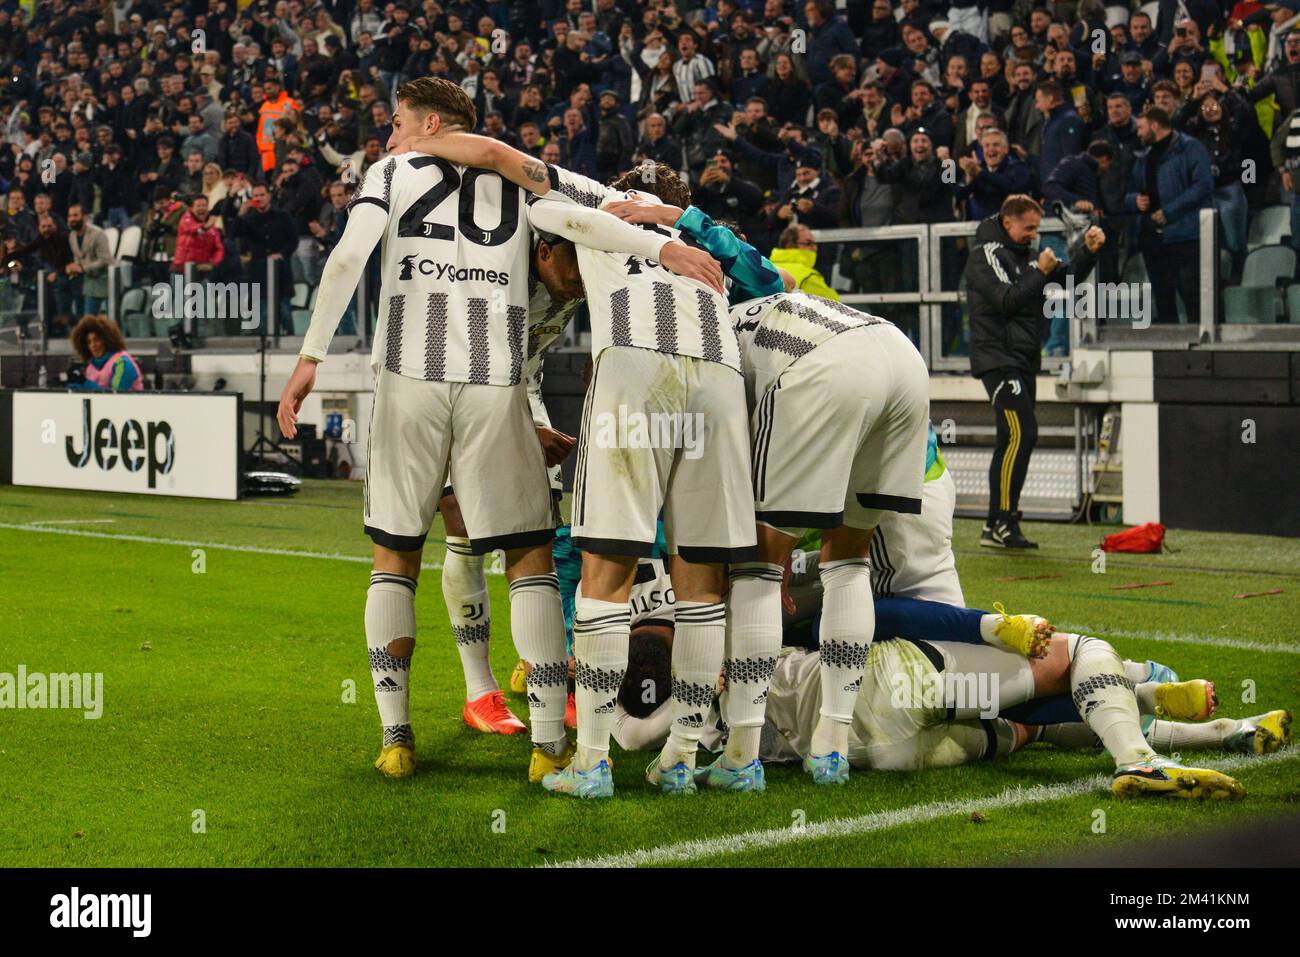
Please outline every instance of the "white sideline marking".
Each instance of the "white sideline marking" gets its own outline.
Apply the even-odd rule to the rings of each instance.
[[[139,543],[219,550],[300,558],[332,560],[371,564],[373,557],[303,551],[257,546],[170,539],[134,535],[87,531],[73,529],[45,527],[38,524],[29,525],[6,523],[0,523],[0,529],[4,529]],[[426,563],[421,564],[422,569],[440,570],[443,566],[441,562]],[[492,563],[485,563],[485,571],[490,574],[502,574],[491,570]]]
[[[860,835],[934,820],[945,817],[1054,801],[1083,795],[1109,787],[1111,775],[1103,773],[1069,782],[1025,788],[1010,788],[995,796],[961,801],[944,801],[807,824],[800,833],[789,827],[758,830],[595,857],[542,863],[540,867],[594,868],[620,868],[664,864],[680,864],[706,858],[780,846],[806,840]],[[1209,768],[1227,772],[1246,767],[1258,767],[1300,757],[1300,750],[1292,747],[1267,756],[1253,757],[1243,755],[1205,764]]]
[[[38,520],[26,524],[30,527],[37,527],[60,524],[113,524],[117,520],[109,518],[94,519],[89,518],[85,519],[60,519]]]
[[[1105,630],[1099,630],[1070,623],[1061,623],[1058,627],[1058,631],[1090,634],[1100,637],[1126,638],[1137,640],[1188,644],[1227,648],[1258,652],[1272,652],[1292,654],[1300,654],[1300,645],[1266,643],[1244,639],[1237,639],[1213,636],[1191,635],[1168,632]]]

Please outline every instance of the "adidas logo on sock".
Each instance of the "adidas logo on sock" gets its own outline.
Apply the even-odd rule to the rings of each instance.
[[[378,692],[396,692],[402,690],[398,684],[390,677],[387,676],[375,684],[375,690]]]
[[[530,708],[535,708],[544,709],[546,704],[537,696],[531,692],[527,695],[527,700]]]
[[[855,693],[859,691],[861,687],[861,677],[850,684],[845,686],[843,690],[847,692],[853,692]]]
[[[594,710],[596,714],[612,714],[615,709],[615,699],[612,698],[607,702]]]
[[[685,727],[694,728],[701,728],[704,723],[704,714],[697,712],[690,715],[684,716],[678,719],[677,723]]]
[[[768,692],[765,691],[752,700],[752,704],[757,705],[765,704],[768,698]]]

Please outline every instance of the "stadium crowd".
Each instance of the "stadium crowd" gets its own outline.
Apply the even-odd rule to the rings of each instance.
[[[277,262],[283,289],[317,282],[326,256],[341,234],[353,185],[385,152],[397,85],[424,74],[451,78],[474,99],[481,131],[551,162],[605,181],[644,158],[686,171],[697,205],[716,219],[735,220],[755,246],[817,282],[837,264],[855,292],[894,282],[907,263],[846,246],[817,248],[807,230],[982,219],[997,211],[1006,195],[1029,192],[1080,227],[1103,221],[1110,236],[1100,266],[1117,279],[1127,255],[1142,251],[1153,285],[1193,295],[1197,210],[1213,205],[1221,215],[1221,242],[1241,268],[1250,210],[1270,201],[1300,205],[1291,191],[1300,153],[1300,0],[1222,4],[1199,0],[1103,5],[1102,0],[808,0],[570,0],[382,3],[377,0],[137,0],[121,5],[83,0],[0,4],[0,182],[6,301],[46,276],[56,327],[101,305],[111,257],[101,227],[142,227],[141,261],[153,281],[190,263],[214,279],[238,278],[252,263]]]

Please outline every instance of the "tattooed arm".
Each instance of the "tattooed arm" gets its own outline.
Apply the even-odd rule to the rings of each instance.
[[[398,152],[412,151],[436,156],[458,165],[490,169],[524,189],[538,196],[546,195],[551,190],[551,182],[545,163],[493,138],[458,131],[411,137]]]

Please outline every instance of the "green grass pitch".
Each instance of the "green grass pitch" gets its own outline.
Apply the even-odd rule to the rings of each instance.
[[[369,565],[357,484],[308,482],[296,499],[222,503],[5,487],[0,493],[0,672],[103,672],[105,705],[98,721],[69,710],[0,711],[0,866],[531,865],[687,845],[647,860],[715,865],[829,865],[868,866],[1007,864],[1069,857],[1106,847],[1295,812],[1300,795],[1300,751],[1232,766],[1250,792],[1242,804],[1113,800],[1100,783],[1108,758],[1035,746],[1003,762],[917,773],[856,773],[846,789],[816,789],[793,767],[771,767],[767,794],[661,799],[640,778],[648,757],[615,751],[617,797],[593,804],[548,797],[526,782],[527,739],[479,735],[460,723],[463,684],[434,569],[421,576],[412,702],[421,768],[412,780],[389,782],[372,769],[380,733],[364,650],[362,615]],[[1038,612],[1062,625],[1108,637],[1127,658],[1153,658],[1218,683],[1221,715],[1240,716],[1280,707],[1300,711],[1300,541],[1172,531],[1173,554],[1108,557],[1105,573],[1095,573],[1093,550],[1105,529],[1043,524],[1028,527],[1043,549],[1021,557],[977,548],[978,522],[956,522],[958,567],[971,605]],[[493,663],[503,687],[516,657],[509,638],[505,579],[489,577],[494,616]],[[971,802],[1018,788],[1034,800],[995,800],[975,820]],[[822,836],[821,827],[852,821],[843,835]],[[425,561],[442,559],[435,528]],[[1233,595],[1281,588],[1281,593],[1245,600]],[[1159,582],[1169,585],[1121,590],[1118,584]],[[344,701],[346,683],[355,682],[355,703]]]

